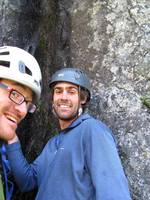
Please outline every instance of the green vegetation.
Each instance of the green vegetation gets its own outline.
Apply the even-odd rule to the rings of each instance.
[[[148,108],[150,109],[150,95],[146,96],[141,97],[141,100],[144,105]]]

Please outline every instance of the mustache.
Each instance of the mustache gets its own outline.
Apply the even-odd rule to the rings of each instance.
[[[72,104],[69,100],[65,99],[67,100],[60,100],[55,104],[59,106],[62,105],[68,106],[72,106]]]

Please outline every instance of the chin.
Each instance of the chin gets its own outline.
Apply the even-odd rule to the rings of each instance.
[[[7,133],[0,135],[0,139],[7,141],[13,139],[14,137],[14,132],[12,133],[9,132],[7,135]]]
[[[66,116],[62,115],[64,116],[60,115],[57,117],[62,120],[67,120],[71,118],[68,116]]]
[[[59,115],[59,119],[66,121],[70,121],[76,118],[77,115],[65,115],[67,116],[63,115]]]

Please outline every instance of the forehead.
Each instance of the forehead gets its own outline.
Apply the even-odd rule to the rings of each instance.
[[[58,82],[60,83],[56,83],[54,87],[54,89],[57,88],[78,88],[78,86],[74,84],[67,82]]]
[[[19,86],[23,88],[29,88],[25,86],[12,80],[6,79],[1,79],[0,81],[1,81],[12,86]]]
[[[33,93],[31,89],[28,87],[14,81],[6,79],[0,79],[0,83],[1,81],[6,84],[7,84],[11,87],[15,89],[19,89],[20,90],[21,88],[21,92],[22,90],[28,92],[26,93],[32,94]]]

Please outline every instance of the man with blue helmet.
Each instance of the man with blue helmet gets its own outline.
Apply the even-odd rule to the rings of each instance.
[[[49,84],[51,96],[53,113],[57,117],[60,126],[60,130],[58,134],[48,141],[42,152],[33,163],[29,164],[25,159],[21,152],[20,143],[18,142],[8,145],[8,153],[17,183],[23,191],[28,191],[38,186],[38,190],[36,200],[116,200],[131,200],[128,188],[128,184],[118,154],[114,138],[111,132],[107,126],[84,112],[86,106],[90,99],[91,94],[90,89],[90,82],[86,74],[81,70],[77,68],[63,68],[55,73],[52,77]],[[12,159],[15,155],[19,161]]]

